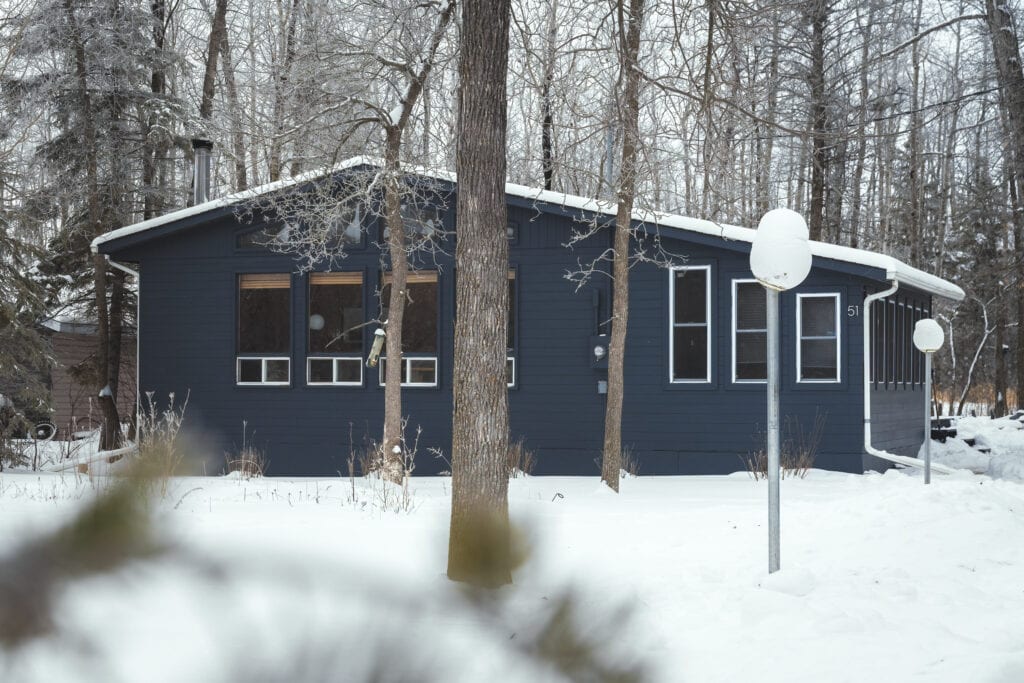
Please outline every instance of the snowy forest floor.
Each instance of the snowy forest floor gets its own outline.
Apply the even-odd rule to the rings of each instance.
[[[642,667],[651,681],[973,681],[998,683],[1024,680],[1024,484],[980,475],[934,476],[931,487],[914,471],[859,476],[813,470],[806,478],[782,481],[782,572],[767,575],[766,486],[743,473],[716,477],[629,477],[617,497],[592,478],[517,478],[511,482],[509,508],[530,554],[510,586],[488,601],[474,598],[444,578],[451,481],[445,478],[413,479],[409,494],[375,479],[175,478],[151,502],[157,532],[171,550],[65,587],[56,602],[57,631],[15,651],[0,651],[0,681],[105,681],[550,681],[570,680],[536,653],[560,631],[538,632],[565,608],[577,637],[593,642],[593,657],[609,665]],[[111,484],[104,477],[12,472],[0,474],[0,564],[24,542],[57,527]],[[994,459],[1024,461],[1024,431],[1010,427],[990,436]]]

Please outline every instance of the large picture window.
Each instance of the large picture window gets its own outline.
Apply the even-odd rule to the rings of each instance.
[[[358,272],[333,272],[329,273],[312,273],[309,277],[307,382],[312,385],[362,385],[363,325],[364,321],[363,300],[363,275]]]
[[[406,298],[402,328],[402,347],[403,355],[402,386],[436,386],[438,379],[438,282],[437,273],[432,271],[410,272],[407,277]],[[386,307],[390,301],[391,274],[385,273],[381,289],[382,319],[388,319]],[[380,369],[380,382],[383,386],[385,374],[384,357]]]
[[[711,352],[710,337],[710,266],[677,267],[670,271],[670,361],[671,365],[670,376],[672,382],[710,382],[710,356]]]
[[[291,295],[289,274],[243,274],[238,276],[238,324],[236,378],[237,384],[270,385],[286,385],[290,383],[290,361],[291,339],[290,310]]]
[[[839,294],[829,294],[799,294],[797,300],[797,328],[798,336],[797,357],[799,372],[799,382],[840,382],[839,355]]]
[[[755,280],[733,280],[733,382],[766,382],[767,372],[767,299],[764,287]]]

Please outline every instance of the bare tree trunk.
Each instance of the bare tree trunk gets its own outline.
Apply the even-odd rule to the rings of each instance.
[[[826,137],[827,119],[827,108],[825,86],[825,62],[824,58],[825,32],[828,16],[828,0],[813,0],[810,17],[812,28],[810,52],[811,60],[808,75],[811,93],[811,123],[812,145],[811,164],[812,168],[808,227],[810,239],[821,240],[824,218],[825,181],[827,170],[827,158],[828,150]]]
[[[232,154],[234,158],[234,191],[240,191],[247,189],[248,185],[246,162],[246,152],[244,142],[244,133],[240,118],[239,100],[235,78],[234,67],[232,61],[229,38],[226,34],[220,43],[221,53],[222,71],[227,99],[228,111],[231,128],[232,148]]]
[[[1007,413],[1007,372],[1006,355],[1004,351],[1006,332],[1006,308],[1005,297],[999,297],[995,302],[996,309],[995,314],[995,337],[994,341],[995,353],[994,388],[994,401],[991,416],[995,418],[1004,417]]]
[[[507,115],[506,89],[510,12],[510,0],[472,0],[462,5],[457,163],[458,188],[456,266],[457,270],[453,397],[452,506],[449,546],[448,578],[493,587],[511,582],[511,558],[508,522],[508,476],[507,461],[509,429],[505,365],[507,325],[507,295],[508,244],[506,237],[507,211],[505,195]]]
[[[554,153],[553,149],[554,129],[551,87],[554,79],[556,52],[558,0],[550,0],[543,70],[543,77],[541,97],[542,111],[542,168],[544,180],[544,189],[549,190],[553,189],[554,167]]]
[[[295,36],[298,20],[298,11],[302,0],[292,0],[285,24],[281,60],[277,65],[277,74],[275,74],[274,97],[272,117],[273,121],[273,129],[269,155],[268,172],[270,182],[279,181],[283,162],[282,158],[284,143],[285,112],[288,99],[287,87],[291,77],[290,73],[295,54]]]
[[[385,219],[388,229],[388,245],[391,264],[388,316],[385,326],[386,333],[385,404],[381,459],[384,475],[389,481],[401,482],[403,475],[401,460],[404,444],[404,436],[402,428],[401,371],[403,363],[402,350],[402,337],[404,310],[407,299],[407,278],[409,269],[405,233],[401,212],[400,164],[401,130],[392,126],[387,132],[385,155]]]
[[[909,167],[908,178],[910,197],[907,241],[909,246],[909,260],[911,265],[917,267],[921,266],[922,238],[923,185],[922,180],[922,147],[921,132],[922,124],[920,111],[921,87],[921,71],[920,42],[915,42],[912,49],[912,68],[913,68],[909,141]],[[913,30],[915,34],[919,31],[923,9],[923,0],[918,0],[914,18]]]
[[[998,82],[1001,92],[1001,104],[1006,113],[1013,152],[1008,160],[1012,165],[1014,182],[1018,201],[1013,204],[1013,229],[1015,253],[1012,259],[1018,273],[1024,270],[1024,69],[1021,64],[1020,49],[1009,4],[1001,0],[985,0],[985,5],[988,28],[992,42]],[[1017,351],[1016,388],[1018,406],[1024,406],[1024,303],[1024,297],[1018,297]]]
[[[638,64],[641,31],[644,18],[644,0],[629,0],[628,10],[623,0],[619,0],[617,7],[620,42],[620,78],[622,90],[618,115],[623,135],[623,141],[617,200],[617,212],[614,239],[611,333],[608,352],[608,382],[602,462],[602,480],[614,491],[619,492],[619,480],[622,463],[622,416],[624,393],[624,364],[629,305],[629,276],[630,242],[632,231],[631,218],[636,192],[637,165],[639,153],[639,97],[640,75]]]
[[[81,125],[82,140],[85,154],[89,231],[92,236],[102,233],[102,222],[98,176],[97,139],[88,80],[88,65],[84,46],[71,0],[64,0],[63,8],[68,24],[74,57],[79,104],[82,116]],[[94,293],[97,310],[97,376],[104,385],[99,392],[99,399],[103,420],[100,448],[108,450],[116,447],[120,441],[120,423],[116,404],[106,384],[109,374],[109,360],[110,340],[107,298],[106,263],[104,255],[97,254],[93,255]]]
[[[206,62],[202,87],[199,115],[203,121],[208,121],[212,114],[215,91],[218,57],[221,52],[221,44],[226,38],[226,22],[227,0],[217,0],[208,41]]]

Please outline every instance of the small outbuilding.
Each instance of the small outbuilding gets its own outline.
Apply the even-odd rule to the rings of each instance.
[[[345,244],[345,258],[301,268],[294,255],[272,248],[295,227],[258,208],[277,192],[302,193],[316,181],[375,168],[375,161],[358,157],[331,169],[217,199],[108,233],[94,240],[93,249],[139,271],[138,383],[141,394],[188,396],[188,420],[227,454],[242,447],[242,438],[263,452],[274,475],[331,475],[346,470],[350,450],[379,437],[383,418],[382,366],[367,368],[366,360],[380,311],[379,298],[389,279],[382,224],[373,211],[350,206],[336,234]],[[739,471],[764,446],[766,337],[764,289],[752,279],[748,261],[754,230],[674,215],[635,214],[640,241],[677,257],[668,266],[641,262],[632,270],[622,433],[641,474],[706,474]],[[962,299],[959,287],[882,254],[812,242],[813,267],[803,285],[781,296],[783,437],[796,449],[813,445],[815,467],[854,472],[888,467],[890,456],[915,456],[923,438],[924,362],[911,340],[915,321],[931,314],[934,297]],[[510,325],[507,366],[512,438],[521,438],[536,457],[535,474],[597,474],[602,444],[607,370],[605,360],[611,287],[600,273],[580,287],[565,276],[580,264],[594,261],[610,247],[610,229],[567,247],[581,227],[613,221],[615,207],[585,198],[508,184]],[[427,449],[450,453],[454,316],[455,176],[420,169],[408,177],[426,199],[407,213],[407,229],[433,238],[444,247],[419,258],[410,279],[403,343],[403,406],[410,430],[421,429],[416,474],[440,473],[449,465]]]

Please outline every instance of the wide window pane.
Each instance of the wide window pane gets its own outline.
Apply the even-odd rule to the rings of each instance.
[[[802,337],[825,337],[835,336],[835,298],[830,297],[804,297],[802,312]]]
[[[337,381],[340,383],[362,383],[362,359],[351,359],[345,358],[343,359],[336,359],[337,375]]]
[[[675,303],[674,320],[675,324],[686,323],[707,323],[707,269],[685,269],[675,271]]]
[[[289,359],[265,359],[267,376],[265,381],[269,382],[282,383],[289,381]]]
[[[801,343],[801,375],[803,379],[822,380],[834,380],[837,376],[837,367],[836,340],[803,339]]]
[[[363,306],[362,273],[314,273],[310,275],[309,313],[308,317],[309,333],[309,351],[313,353],[361,353],[363,348],[363,326],[364,319]]]
[[[838,323],[838,295],[828,294],[826,295],[803,295],[798,297],[799,307],[799,379],[805,381],[839,381],[838,352],[839,346]]]
[[[681,380],[705,380],[707,376],[707,335],[705,326],[697,327],[676,327],[673,331],[674,379]]]
[[[287,354],[290,350],[290,276],[286,274],[246,274],[239,276],[238,352],[245,354]]]
[[[416,272],[408,274],[406,292],[407,293],[403,320],[402,339],[403,353],[437,354],[438,316],[437,274],[433,272]],[[384,311],[384,319],[388,318],[386,308],[390,301],[390,274],[386,274],[381,294],[382,307]]]

